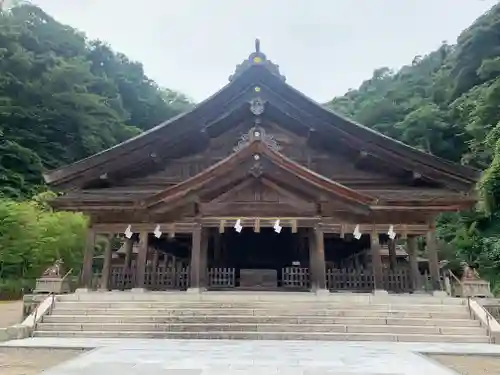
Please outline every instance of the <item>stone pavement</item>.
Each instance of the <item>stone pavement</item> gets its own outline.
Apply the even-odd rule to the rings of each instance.
[[[500,355],[500,346],[488,344],[459,344],[346,342],[281,341],[171,340],[96,339],[33,338],[2,343],[0,346],[17,347],[74,348],[97,348],[72,360],[45,371],[42,375],[81,375],[85,374],[102,375],[126,374],[131,375],[146,373],[150,375],[227,375],[231,374],[244,375],[256,374],[319,375],[419,375],[423,374],[442,375],[451,375],[455,373],[424,357],[421,353],[488,354]]]

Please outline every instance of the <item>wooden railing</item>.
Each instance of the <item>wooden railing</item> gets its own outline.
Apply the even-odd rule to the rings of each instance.
[[[374,289],[374,278],[373,271],[368,269],[362,269],[358,270],[354,269],[328,269],[326,272],[326,282],[328,290],[341,290],[364,291],[370,291]],[[400,293],[407,293],[413,291],[410,271],[405,268],[393,270],[388,269],[384,269],[382,275],[382,288],[389,291]]]
[[[208,286],[211,288],[233,288],[236,286],[235,279],[235,268],[208,268]]]
[[[342,269],[332,269],[334,268],[326,270],[326,281],[327,289],[332,290],[347,290],[366,291],[370,291],[374,289],[374,280],[373,273],[368,270]]]
[[[368,292],[374,290],[374,280],[373,271],[369,269],[360,270],[352,269],[338,269],[328,268],[326,272],[326,288],[333,291],[364,291]],[[179,268],[163,266],[154,269],[149,265],[145,272],[145,287],[150,290],[184,290],[189,288],[190,271],[188,267]],[[411,292],[413,286],[409,269],[403,268],[394,271],[383,269],[382,287],[386,290],[398,293],[406,293]],[[304,290],[310,288],[310,273],[308,268],[302,267],[286,267],[281,270],[281,281],[279,286],[289,289]],[[236,268],[213,267],[207,269],[208,283],[208,288],[237,288]],[[109,288],[113,290],[123,290],[130,289],[135,286],[136,274],[134,268],[128,269],[121,265],[112,265],[110,275]],[[101,274],[95,274],[93,280],[94,288],[99,288]],[[429,276],[421,276],[427,279]]]
[[[282,286],[286,288],[305,289],[310,288],[309,270],[308,268],[298,267],[286,267],[282,269]]]
[[[385,269],[382,275],[382,280],[384,289],[390,291],[398,293],[407,293],[413,291],[413,285],[410,270],[405,268],[395,270]]]
[[[151,267],[146,267],[145,278],[145,288],[152,290],[164,290],[173,289],[184,290],[189,287],[189,268],[178,268],[172,267],[160,266],[155,269]]]
[[[110,289],[117,290],[123,290],[130,289],[134,287],[135,279],[135,268],[130,268],[120,265],[111,266],[110,277],[109,283]]]

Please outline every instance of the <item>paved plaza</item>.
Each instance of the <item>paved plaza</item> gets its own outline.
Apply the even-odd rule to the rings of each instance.
[[[95,339],[32,338],[2,343],[0,346],[44,348],[96,348],[67,362],[45,371],[42,375],[106,375],[123,374],[132,375],[144,373],[151,375],[223,375],[236,374],[240,375],[297,374],[324,375],[328,374],[345,375],[450,375],[457,374],[427,358],[420,353],[447,354],[481,354],[500,355],[500,346],[487,344],[459,344],[344,342],[284,341],[173,340]]]

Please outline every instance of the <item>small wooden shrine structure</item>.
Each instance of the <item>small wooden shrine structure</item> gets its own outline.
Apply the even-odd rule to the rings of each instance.
[[[45,178],[50,187],[66,192],[51,203],[55,209],[85,212],[91,219],[82,276],[83,285],[90,288],[97,272],[99,289],[141,288],[161,290],[171,288],[202,290],[206,288],[291,288],[308,290],[387,290],[406,292],[421,288],[417,254],[417,236],[425,236],[432,291],[441,289],[434,220],[439,213],[470,208],[476,201],[472,188],[478,179],[478,171],[433,156],[382,135],[320,105],[287,84],[277,65],[268,59],[257,42],[255,51],[237,67],[226,86],[188,112],[171,119],[123,143],[85,159],[46,174]],[[101,270],[93,271],[95,234],[123,237],[122,255],[114,255],[109,245],[106,249]],[[406,244],[407,257],[397,262],[396,241]],[[386,246],[390,256],[381,256],[381,246]],[[350,257],[357,260],[351,264],[344,261]]]

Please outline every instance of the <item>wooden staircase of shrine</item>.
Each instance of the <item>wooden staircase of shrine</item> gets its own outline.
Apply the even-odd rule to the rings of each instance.
[[[35,337],[147,338],[176,339],[243,339],[298,340],[434,342],[488,343],[489,339],[485,329],[471,316],[465,299],[412,295],[383,295],[342,293],[319,296],[309,293],[249,292],[210,292],[199,294],[184,292],[141,293],[129,292],[95,292],[59,296],[50,315],[45,316],[34,332]]]

